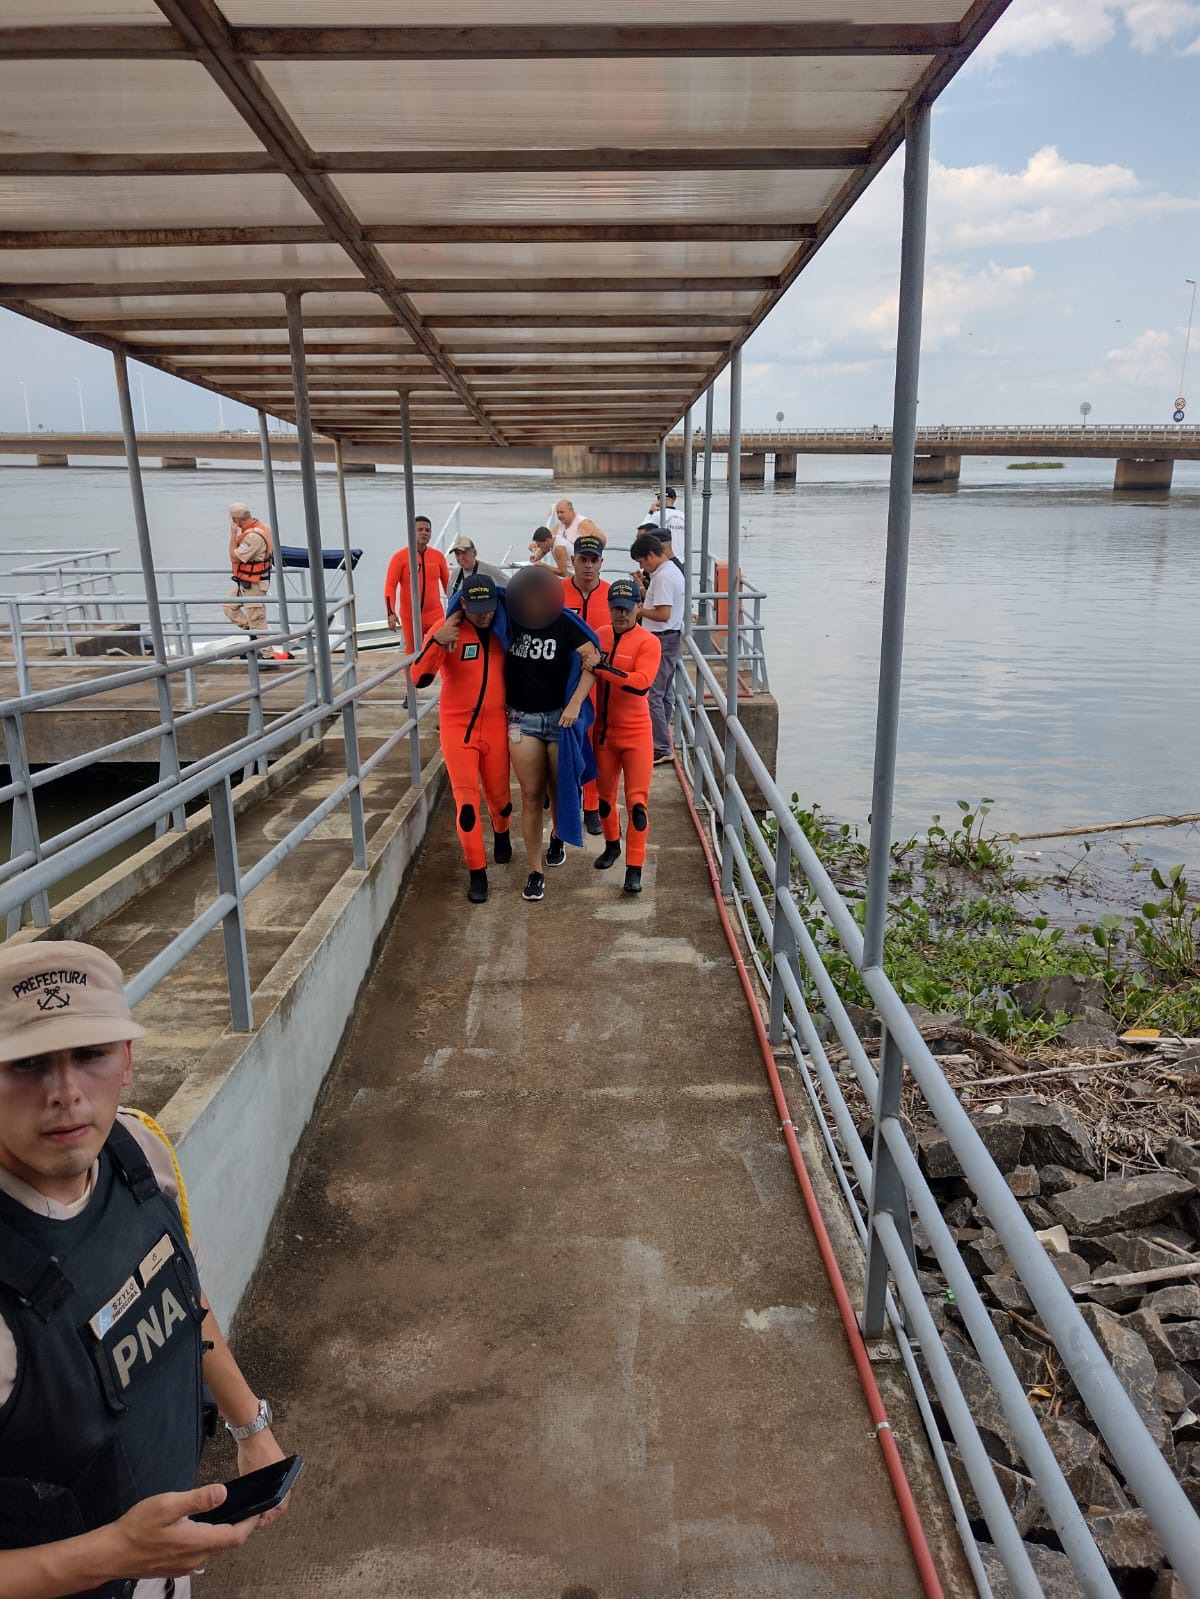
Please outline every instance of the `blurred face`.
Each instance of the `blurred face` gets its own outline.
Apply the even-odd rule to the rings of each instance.
[[[458,565],[464,572],[473,572],[477,563],[477,551],[471,547],[470,549],[456,550],[455,554]]]
[[[565,525],[569,524],[574,518],[574,508],[572,502],[564,499],[556,503],[555,513],[558,520]]]
[[[550,625],[563,610],[563,586],[560,580],[547,570],[535,567],[526,567],[514,575],[506,590],[506,606],[509,614],[518,625],[528,628],[542,628]]]
[[[429,522],[422,520],[417,520],[415,527],[416,542],[419,550],[424,550],[430,544],[432,536],[432,528]]]
[[[575,581],[582,590],[586,591],[596,586],[599,580],[599,575],[603,556],[589,552],[572,555],[572,565]]]
[[[609,615],[614,634],[618,637],[632,629],[636,624],[637,610],[621,607],[610,607]]]
[[[67,1205],[82,1197],[87,1187],[87,1175],[112,1127],[122,1095],[132,1076],[132,1049],[128,1041],[71,1049],[0,1063],[0,1164],[48,1198]]]

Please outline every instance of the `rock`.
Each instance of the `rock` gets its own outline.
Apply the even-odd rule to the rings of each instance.
[[[1035,1510],[1040,1507],[1040,1500],[1029,1477],[993,1462],[993,1471],[1022,1538],[1029,1532]],[[974,1524],[984,1524],[985,1519],[974,1489],[958,1451],[953,1445],[947,1445],[947,1453],[968,1518]]]
[[[1162,1407],[1169,1418],[1179,1418],[1189,1407],[1184,1381],[1185,1374],[1180,1366],[1174,1366],[1159,1371],[1155,1386]]]
[[[1200,1320],[1195,1321],[1178,1321],[1167,1324],[1163,1329],[1167,1340],[1177,1360],[1183,1362],[1200,1362]]]
[[[1154,1361],[1157,1370],[1161,1373],[1174,1367],[1178,1358],[1167,1336],[1161,1320],[1153,1310],[1143,1306],[1124,1318],[1126,1325],[1131,1328],[1141,1337]]]
[[[965,1239],[959,1243],[960,1253],[973,1276],[980,1277],[999,1272],[1009,1264],[1008,1254],[995,1231],[989,1228],[974,1230],[974,1236]]]
[[[1041,1194],[1041,1186],[1038,1171],[1034,1166],[1017,1166],[1007,1174],[1006,1181],[1014,1196],[1020,1199],[1034,1198]]]
[[[1007,1311],[1014,1311],[1027,1315],[1032,1313],[1033,1309],[1032,1301],[1020,1281],[1014,1276],[1002,1272],[984,1276],[983,1281],[996,1304]]]
[[[1088,1008],[1103,1009],[1107,997],[1102,985],[1094,979],[1068,975],[1061,975],[1046,979],[1032,979],[1014,984],[1012,991],[1014,1000],[1025,1015],[1052,1017],[1060,1012],[1070,1016],[1080,1016]]]
[[[1039,1172],[1040,1187],[1043,1196],[1047,1197],[1093,1181],[1091,1177],[1059,1164],[1052,1163],[1043,1166]]]
[[[1091,1530],[1107,1566],[1114,1572],[1156,1572],[1164,1560],[1162,1549],[1147,1517],[1138,1509],[1087,1517]]]
[[[1099,1507],[1107,1510],[1120,1511],[1127,1508],[1127,1501],[1102,1460],[1100,1443],[1097,1437],[1085,1427],[1063,1416],[1044,1419],[1042,1429],[1076,1501],[1083,1508]]]
[[[1022,1207],[1031,1226],[1038,1230],[1043,1230],[1055,1224],[1056,1218],[1049,1205],[1039,1198],[1033,1198],[1021,1201]]]
[[[1044,1599],[1079,1599],[1082,1591],[1066,1555],[1039,1544],[1030,1543],[1026,1546],[1028,1555]],[[994,1599],[1018,1599],[1018,1594],[1027,1590],[1014,1588],[1007,1576],[999,1555],[993,1545],[981,1542],[978,1547]]]
[[[1143,1339],[1127,1322],[1103,1307],[1085,1303],[1080,1308],[1085,1320],[1093,1332],[1159,1449],[1168,1443],[1170,1434],[1155,1388],[1157,1369]]]
[[[867,1007],[847,1002],[844,1007],[851,1024],[859,1038],[872,1038],[880,1036],[880,1021],[875,1012]]]
[[[1030,1347],[1014,1334],[1001,1338],[1004,1349],[1021,1383],[1027,1390],[1042,1383],[1046,1374],[1044,1361],[1035,1348]]]
[[[1096,1274],[1107,1274],[1114,1267],[1115,1259],[1104,1238],[1090,1238],[1080,1235],[1070,1238],[1069,1243],[1071,1251],[1079,1255],[1089,1263]]]
[[[996,1396],[993,1384],[978,1359],[947,1350],[952,1368],[990,1457],[1013,1470],[1019,1470],[1023,1464],[1020,1451],[1008,1421]]]
[[[1173,1137],[1167,1144],[1162,1156],[1166,1165],[1200,1189],[1200,1148]]]
[[[1000,1112],[984,1112],[972,1117],[972,1122],[990,1156],[1002,1172],[1008,1173],[1020,1163],[1024,1139],[1023,1129],[1009,1117],[1005,1106]]]
[[[1200,1414],[1190,1408],[1181,1413],[1174,1423],[1173,1430],[1173,1437],[1181,1444],[1191,1444],[1200,1443]]]
[[[1061,1040],[1067,1047],[1081,1049],[1096,1048],[1116,1050],[1119,1046],[1115,1026],[1111,1017],[1101,1009],[1089,1006],[1078,1019],[1068,1022],[1061,1032]]]
[[[1070,1252],[1070,1241],[1066,1229],[1059,1223],[1053,1227],[1037,1231],[1036,1235],[1045,1250],[1051,1254],[1065,1254]]]
[[[1155,1172],[1110,1179],[1067,1191],[1054,1197],[1052,1207],[1072,1235],[1095,1236],[1110,1234],[1158,1220],[1196,1192],[1188,1181],[1172,1172]]]
[[[1086,1124],[1065,1104],[1044,1101],[1030,1096],[1017,1096],[1005,1101],[1004,1120],[1022,1127],[1023,1131],[1019,1163],[1033,1166],[1059,1165],[1077,1172],[1092,1174],[1098,1170],[1093,1146]],[[1003,1170],[1010,1170],[1019,1162],[1015,1160]]]
[[[1079,1256],[1068,1252],[1063,1254],[1053,1255],[1051,1260],[1063,1281],[1070,1288],[1088,1280],[1091,1274],[1091,1267]]]
[[[1109,1236],[1105,1241],[1119,1265],[1129,1272],[1141,1272],[1179,1264],[1180,1256],[1156,1241],[1145,1233],[1122,1233]],[[1150,1229],[1148,1233],[1153,1234],[1154,1229]]]
[[[1181,1581],[1175,1573],[1169,1570],[1163,1570],[1159,1574],[1154,1586],[1150,1591],[1149,1599],[1190,1599]]]
[[[942,1210],[943,1218],[950,1228],[966,1227],[970,1225],[973,1217],[974,1205],[969,1195],[964,1195],[949,1202]]]
[[[1195,1281],[1164,1287],[1147,1295],[1145,1305],[1156,1313],[1162,1322],[1190,1320],[1200,1320],[1200,1284]]]

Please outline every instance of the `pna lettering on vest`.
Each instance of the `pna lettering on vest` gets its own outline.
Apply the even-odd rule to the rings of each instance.
[[[148,1314],[138,1319],[135,1331],[121,1338],[113,1348],[112,1355],[122,1389],[128,1388],[138,1364],[149,1364],[154,1360],[156,1352],[164,1347],[169,1339],[174,1326],[187,1320],[185,1310],[169,1286],[163,1289],[159,1304],[150,1308]]]

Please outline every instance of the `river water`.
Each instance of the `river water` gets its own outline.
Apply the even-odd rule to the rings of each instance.
[[[954,813],[956,800],[991,796],[998,829],[1021,832],[1200,808],[1200,464],[1180,463],[1170,496],[1113,497],[1111,461],[1068,461],[1061,471],[1011,472],[1006,461],[966,458],[958,487],[918,490],[914,502],[897,802],[897,826],[920,830],[933,812]],[[742,564],[746,577],[765,590],[769,673],[781,709],[780,784],[842,816],[864,818],[869,808],[887,501],[886,459],[801,457],[796,485],[742,485]],[[558,492],[566,493],[608,533],[614,553],[625,547],[648,503],[648,485],[634,480],[572,485],[539,474],[418,473],[417,505],[439,528],[455,501],[485,560],[522,550]],[[136,562],[124,469],[98,465],[61,471],[0,466],[0,569],[52,546],[115,545]],[[266,516],[259,472],[213,465],[191,474],[145,472],[153,544],[162,566],[208,566],[223,584],[227,501],[238,497]],[[381,613],[383,568],[402,536],[403,492],[398,472],[347,479],[352,542],[365,551],[357,576],[360,620]],[[298,473],[276,471],[282,542],[304,542]],[[1200,829],[1136,836],[1156,857],[1200,863]],[[330,472],[320,476],[324,543],[339,543],[336,489]],[[712,549],[719,556],[726,545],[727,501],[719,465],[712,503]],[[613,553],[608,575],[630,565]]]

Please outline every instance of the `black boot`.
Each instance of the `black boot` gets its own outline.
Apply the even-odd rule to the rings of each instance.
[[[488,898],[488,881],[486,869],[476,869],[470,871],[468,892],[467,896],[469,901],[477,904],[485,902]]]
[[[584,810],[584,823],[587,834],[594,836],[602,836],[603,830],[599,809],[593,810]]]
[[[605,849],[596,859],[594,863],[595,868],[599,870],[608,870],[615,864],[621,855],[621,846],[619,841],[611,841],[606,843]]]
[[[642,868],[635,866],[627,866],[624,883],[624,892],[632,894],[638,894],[642,892]]]
[[[510,833],[506,831],[502,833],[494,833],[494,859],[497,864],[507,864],[512,861],[513,849]]]

